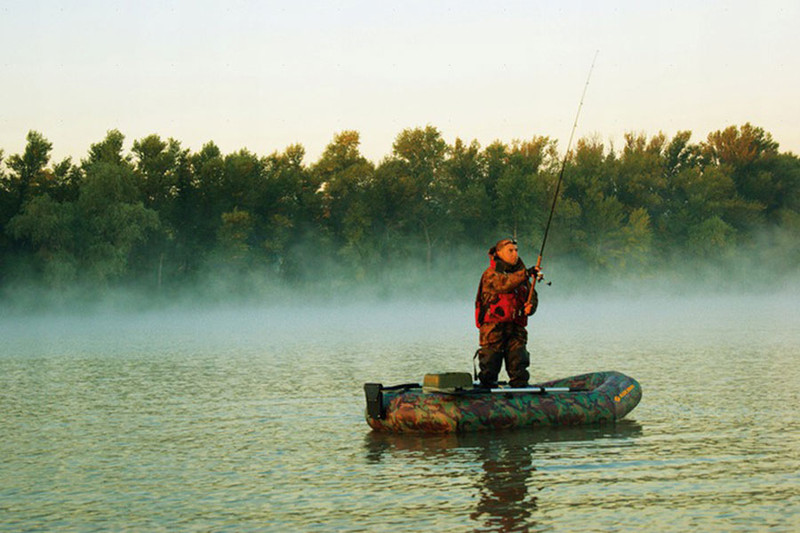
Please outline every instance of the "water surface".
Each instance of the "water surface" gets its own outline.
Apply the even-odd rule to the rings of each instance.
[[[544,301],[531,327],[532,374],[537,381],[597,370],[617,370],[635,377],[643,386],[643,400],[627,419],[614,425],[448,436],[400,436],[372,434],[364,421],[363,382],[418,382],[426,372],[470,370],[478,333],[470,323],[471,303],[286,308],[255,307],[113,315],[3,318],[0,326],[0,529],[9,531],[182,530],[348,531],[437,530],[447,531],[658,530],[797,531],[800,527],[800,327],[800,307],[793,296],[750,297]]]

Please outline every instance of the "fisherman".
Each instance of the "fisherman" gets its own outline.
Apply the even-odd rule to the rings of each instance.
[[[514,239],[501,239],[489,250],[490,264],[481,277],[475,304],[476,310],[476,324],[480,331],[480,348],[476,354],[480,368],[478,378],[482,387],[495,387],[503,361],[512,387],[527,387],[529,378],[528,369],[530,358],[527,348],[527,317],[534,313],[538,304],[538,295],[534,289],[528,302],[531,285],[530,276],[540,276],[536,266],[527,269],[519,257],[517,244]]]

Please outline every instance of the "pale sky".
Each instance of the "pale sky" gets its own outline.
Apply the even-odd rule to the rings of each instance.
[[[691,130],[696,143],[713,131],[749,122],[771,133],[782,151],[800,152],[800,2],[792,1],[494,1],[244,1],[114,1],[0,0],[0,145],[6,156],[23,151],[28,130],[38,130],[53,143],[55,161],[71,155],[76,163],[113,128],[126,135],[126,146],[151,133],[176,139],[194,152],[211,139],[226,153],[245,148],[264,156],[298,142],[307,148],[306,163],[313,163],[338,131],[358,130],[363,154],[375,162],[390,154],[395,137],[405,128],[436,126],[450,144],[458,137],[485,145],[547,134],[565,148],[593,56],[599,51],[575,137],[593,137],[621,148],[625,132],[672,135],[681,130]]]

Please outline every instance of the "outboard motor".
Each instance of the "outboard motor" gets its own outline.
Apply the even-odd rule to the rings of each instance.
[[[383,404],[382,384],[378,383],[365,383],[364,388],[366,399],[368,416],[373,419],[384,419],[385,415],[385,410]]]

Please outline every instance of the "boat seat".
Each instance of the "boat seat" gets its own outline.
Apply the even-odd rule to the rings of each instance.
[[[473,382],[471,374],[464,372],[447,372],[448,373],[425,374],[423,382],[423,392],[429,393],[434,392],[452,393],[461,390],[465,390],[473,388]]]

